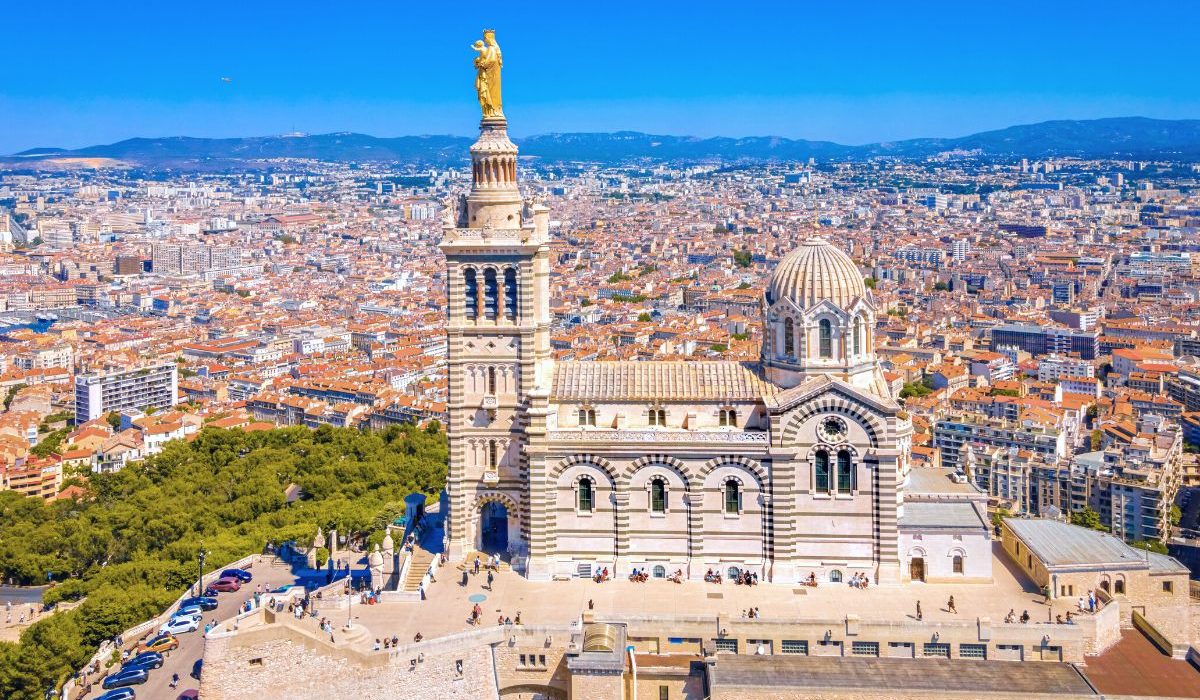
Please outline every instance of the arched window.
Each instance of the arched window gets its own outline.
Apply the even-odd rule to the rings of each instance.
[[[784,350],[783,354],[788,357],[795,357],[795,329],[793,320],[790,317],[784,320]]]
[[[666,482],[661,478],[656,478],[651,481],[651,488],[650,499],[651,511],[655,513],[666,513]]]
[[[583,478],[579,481],[577,495],[577,511],[589,513],[593,511],[594,505],[594,494],[592,481],[588,478]]]
[[[660,565],[655,565],[652,570],[653,577],[659,579],[666,578],[666,570],[664,566]]]
[[[719,412],[719,425],[725,427],[733,427],[737,425],[737,413],[735,409],[721,409]]]
[[[596,413],[594,409],[580,408],[578,411],[578,421],[580,426],[596,426]]]
[[[507,268],[504,273],[505,295],[505,313],[508,319],[514,320],[517,318],[518,308],[518,298],[517,275],[516,270],[512,268]]]
[[[495,395],[497,383],[496,378],[496,367],[489,367],[487,373],[487,393],[490,395]]]
[[[488,445],[488,466],[493,469],[497,468],[498,460],[498,448],[496,440],[489,440]]]
[[[852,490],[853,474],[851,455],[848,450],[839,450],[837,456],[837,489],[839,493],[848,493]]]
[[[736,579],[741,576],[741,569],[736,566],[731,566],[727,568],[726,574],[727,578],[732,579]]]
[[[724,502],[724,509],[726,514],[736,515],[741,511],[741,493],[739,485],[737,481],[730,479],[725,483]]]
[[[952,571],[956,574],[964,574],[964,559],[962,555],[957,554],[953,556],[952,565]]]
[[[832,358],[833,353],[832,348],[832,331],[831,322],[827,319],[821,319],[818,324],[819,342],[819,353],[820,357],[825,359]]]
[[[821,450],[816,453],[815,460],[815,490],[818,492],[828,492],[830,489],[830,469],[829,454],[826,450]]]
[[[865,323],[862,316],[860,315],[855,318],[854,328],[853,343],[854,344],[853,351],[856,355],[862,354],[863,350],[864,327]]]
[[[465,268],[464,273],[465,290],[464,294],[465,316],[468,320],[475,320],[478,316],[479,311],[478,304],[479,300],[478,295],[478,284],[477,273],[474,268]]]
[[[835,569],[830,571],[829,576],[829,581],[832,583],[838,583],[842,582],[842,571]]]
[[[666,413],[665,409],[657,408],[650,408],[648,416],[648,422],[650,426],[655,426],[662,427],[666,425]]]
[[[496,319],[498,311],[498,283],[496,270],[488,268],[484,272],[484,307],[485,318],[492,320]]]
[[[1117,579],[1114,583],[1114,593],[1123,595],[1125,592],[1125,581],[1122,579]]]

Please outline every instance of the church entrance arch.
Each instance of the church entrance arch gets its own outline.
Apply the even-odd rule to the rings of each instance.
[[[912,581],[925,581],[925,561],[923,557],[915,556],[911,559],[910,570],[910,577]]]
[[[506,553],[509,545],[508,538],[508,510],[504,503],[497,501],[489,501],[483,504],[480,512],[479,551],[489,554]]]

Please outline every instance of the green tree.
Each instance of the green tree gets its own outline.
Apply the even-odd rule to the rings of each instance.
[[[1172,504],[1169,514],[1169,519],[1172,526],[1179,526],[1182,518],[1182,512],[1180,506]]]
[[[115,411],[111,411],[105,417],[106,421],[114,431],[120,429],[121,421],[121,417],[119,413]]]
[[[711,345],[711,350],[718,353],[723,353],[727,351],[727,345],[718,343]]]
[[[934,284],[934,291],[949,291],[949,284],[943,281],[939,281]]]
[[[642,322],[642,323],[649,322],[652,320],[651,314],[647,312],[643,312],[639,314],[637,321]]]
[[[906,382],[899,393],[900,398],[905,399],[912,397],[922,398],[932,393],[932,389],[923,382]]]
[[[1164,555],[1168,554],[1168,547],[1163,542],[1156,540],[1145,540],[1142,541],[1131,543],[1131,546],[1140,549]]]
[[[1070,516],[1071,523],[1079,526],[1102,531],[1107,529],[1102,524],[1099,513],[1086,505],[1083,509],[1072,512]]]
[[[733,261],[738,267],[749,268],[752,264],[752,253],[748,250],[739,250],[733,252]]]
[[[865,277],[864,280],[864,284],[867,288],[872,290],[876,289],[877,283],[876,279],[872,277]]]
[[[19,383],[10,387],[9,388],[4,401],[4,407],[6,412],[10,407],[17,394],[27,386],[23,383]]]
[[[1092,430],[1090,441],[1090,446],[1092,451],[1098,451],[1102,448],[1103,442],[1103,432],[1099,429]]]

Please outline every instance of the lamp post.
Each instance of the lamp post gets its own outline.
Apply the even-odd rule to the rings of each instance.
[[[352,607],[353,591],[348,581],[345,589],[347,596],[347,622],[346,629],[348,630],[352,629],[352,612],[351,614]]]
[[[202,547],[201,547],[198,553],[198,562],[199,576],[197,584],[197,588],[196,597],[201,597],[203,589],[202,583],[203,579],[203,570],[206,557],[209,552]]]

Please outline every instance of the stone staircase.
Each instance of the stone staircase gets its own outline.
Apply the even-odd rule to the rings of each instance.
[[[435,556],[434,554],[420,547],[416,547],[413,551],[410,565],[404,581],[403,580],[401,590],[411,592],[416,592],[419,588],[422,580]]]

